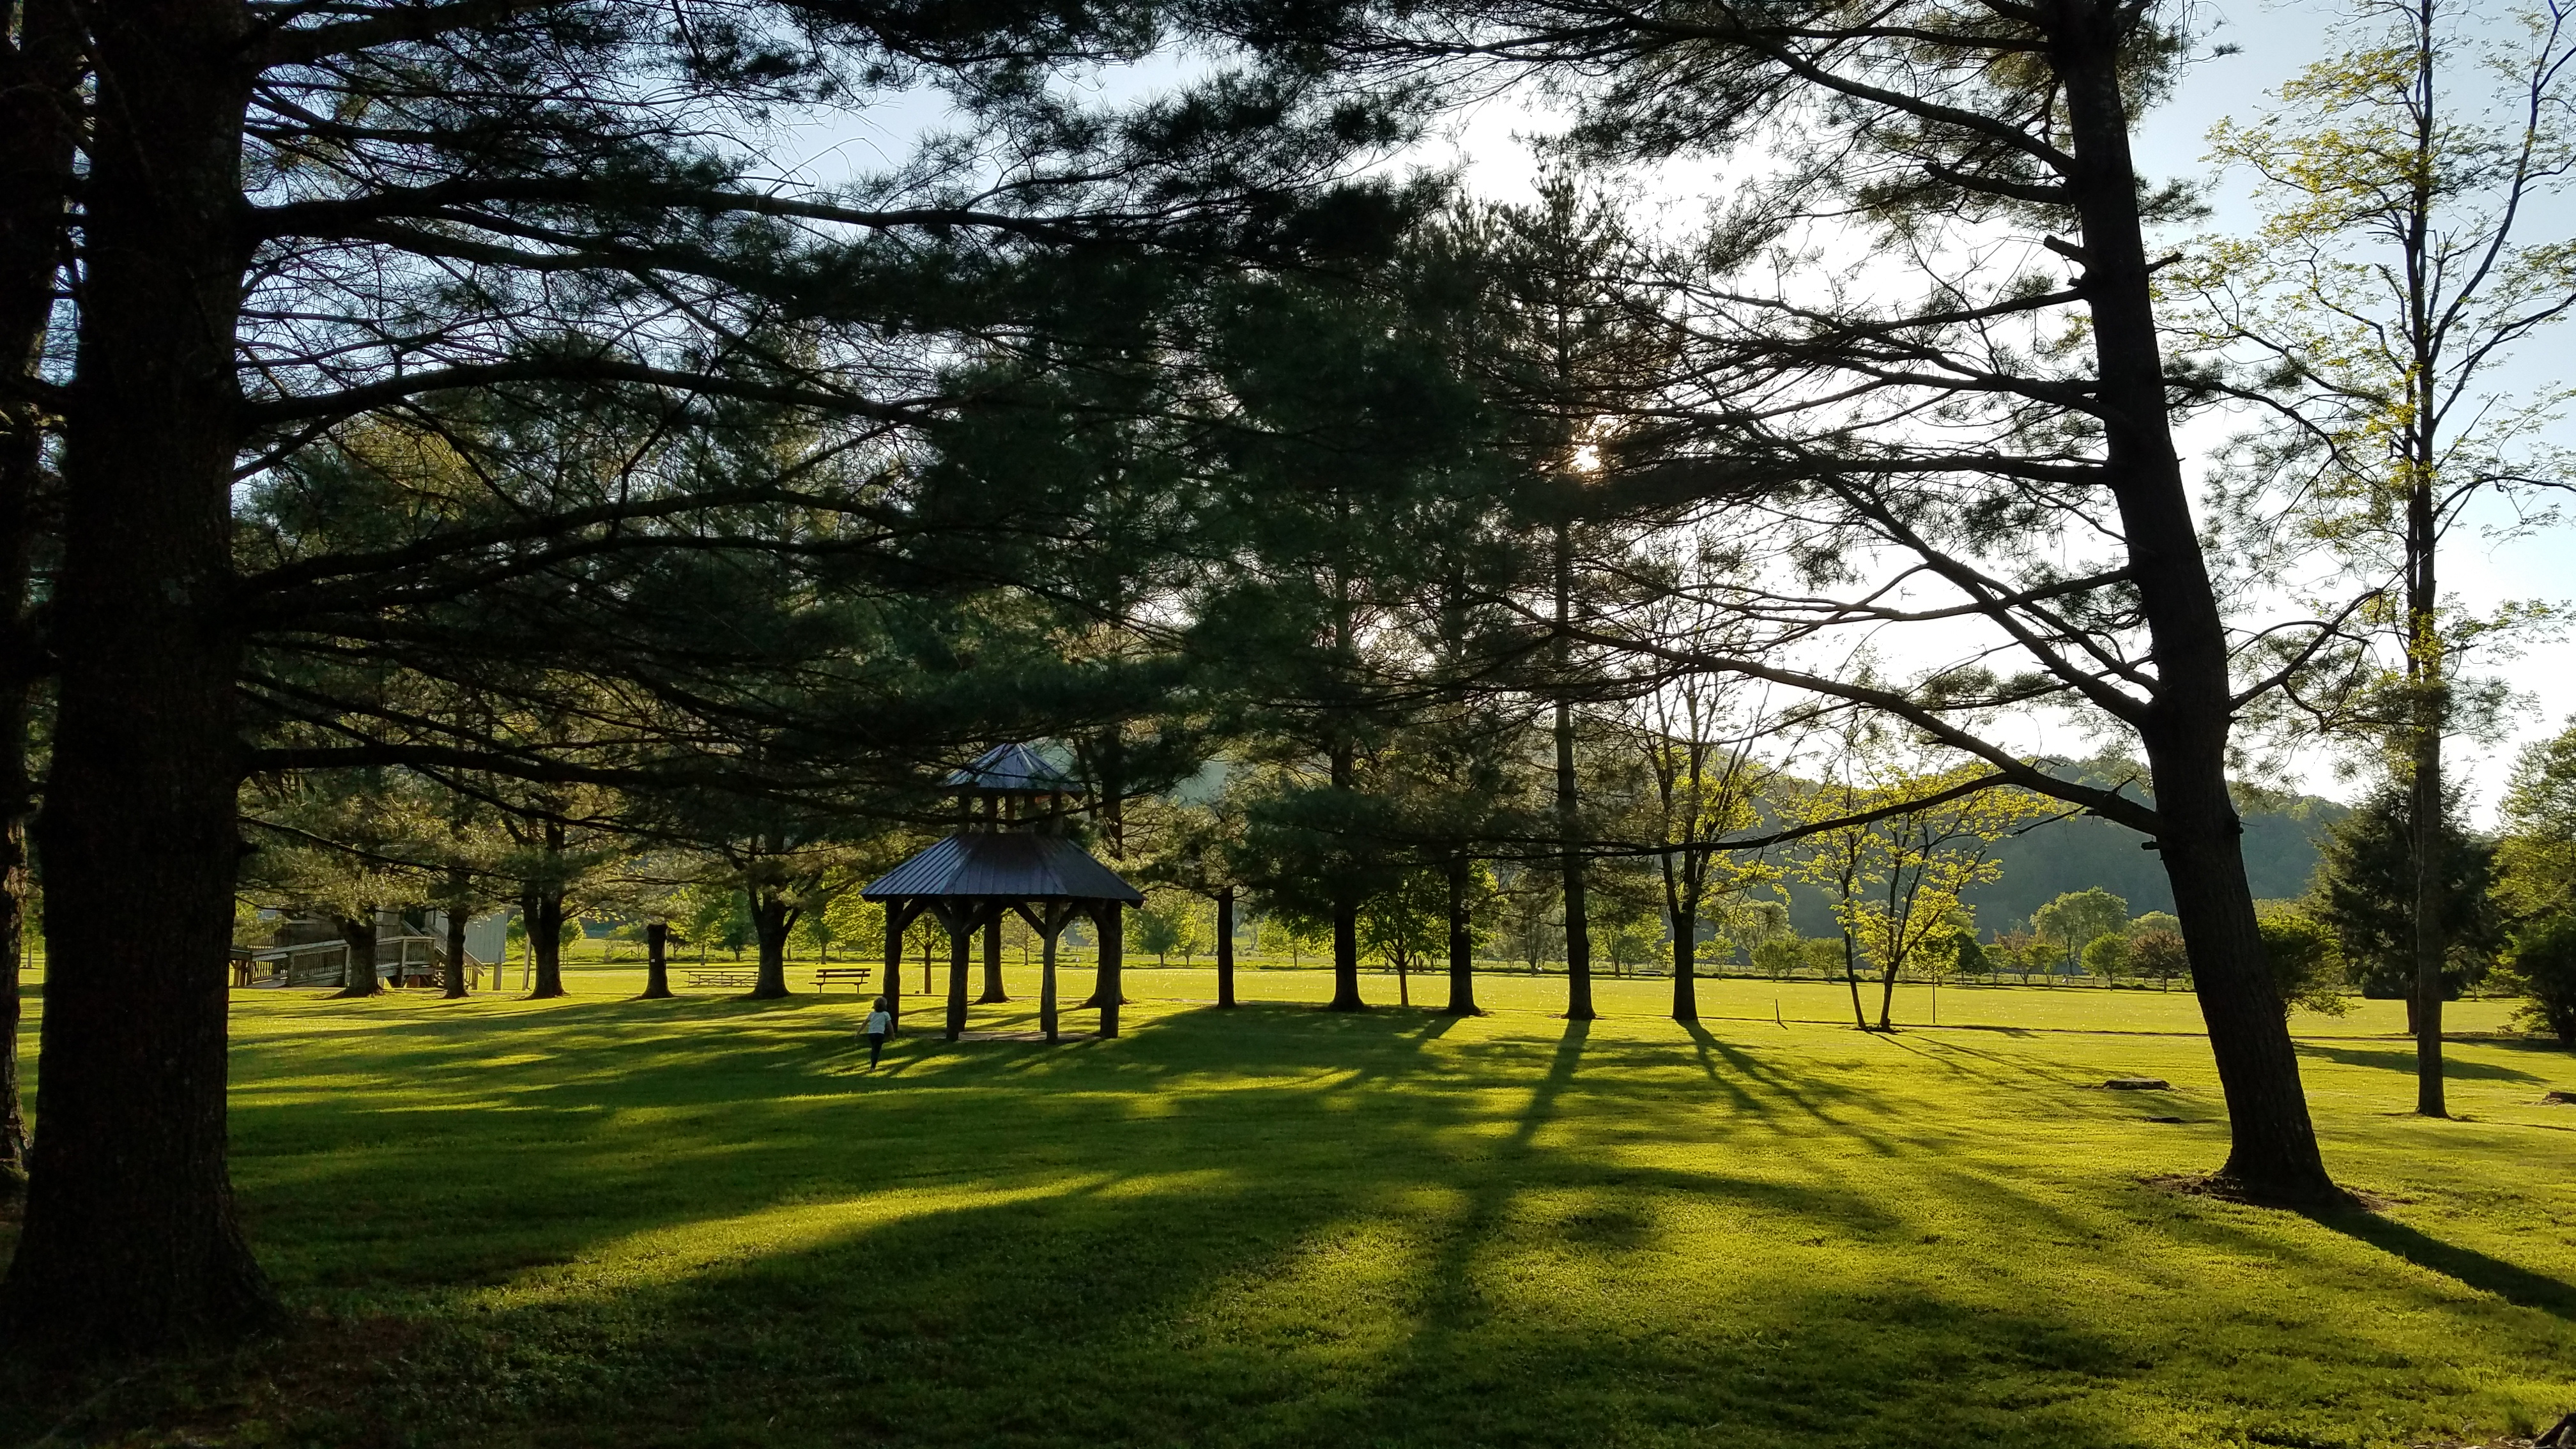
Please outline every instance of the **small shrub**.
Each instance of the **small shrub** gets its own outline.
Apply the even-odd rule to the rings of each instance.
[[[1991,968],[1985,949],[1978,941],[1973,931],[1961,929],[1951,940],[1951,970],[1959,976],[1975,976],[1987,974]]]
[[[2129,966],[2138,976],[2166,980],[2189,977],[2191,972],[2188,954],[2183,938],[2177,930],[2153,928],[2139,931],[2130,941]]]
[[[2132,942],[2124,933],[2107,932],[2096,937],[2084,947],[2081,958],[2084,969],[2091,974],[2110,981],[2128,973],[2132,958]]]
[[[1811,938],[1801,943],[1801,949],[1809,965],[1825,978],[1832,979],[1843,976],[1848,965],[1845,942],[1840,936]]]
[[[2576,914],[2561,913],[2526,923],[2517,933],[2509,950],[2506,963],[2516,985],[2526,999],[2522,1022],[2554,1035],[2562,1044],[2576,1049]]]
[[[2329,1015],[2343,1015],[2354,1007],[2340,989],[2344,983],[2343,961],[2334,932],[2299,908],[2258,901],[2258,926],[2266,956],[2285,1008],[2303,1008]]]
[[[1795,975],[1804,961],[1802,943],[1794,937],[1783,937],[1765,941],[1754,947],[1751,954],[1754,965],[1774,980]]]

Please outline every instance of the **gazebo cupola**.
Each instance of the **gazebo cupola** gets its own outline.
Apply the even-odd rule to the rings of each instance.
[[[952,937],[946,1036],[959,1039],[966,1024],[970,941],[983,937],[989,1001],[1008,999],[999,994],[1000,923],[1006,913],[1018,913],[1044,943],[1040,1019],[1047,1040],[1058,1038],[1057,947],[1062,930],[1077,918],[1091,918],[1099,935],[1099,967],[1095,993],[1102,1037],[1117,1036],[1122,938],[1120,907],[1142,905],[1142,894],[1099,862],[1061,828],[1066,806],[1084,794],[1078,783],[1023,743],[995,747],[943,782],[960,800],[961,828],[863,888],[862,898],[886,905],[886,983],[889,1008],[899,1012],[901,940],[904,929],[924,911],[933,915]]]
[[[1052,832],[1060,820],[1065,801],[1082,794],[1079,784],[1024,743],[993,747],[967,767],[952,772],[943,783],[957,795],[969,830],[980,821],[989,831],[1015,826]]]

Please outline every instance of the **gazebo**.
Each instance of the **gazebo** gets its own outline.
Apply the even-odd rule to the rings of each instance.
[[[886,906],[885,978],[888,1007],[899,1019],[902,934],[925,911],[949,932],[952,947],[945,1036],[956,1041],[966,1028],[970,942],[983,935],[988,966],[998,973],[1001,919],[1017,912],[1040,937],[1044,955],[1039,1020],[1047,1041],[1059,1039],[1057,944],[1062,931],[1077,917],[1093,920],[1100,944],[1096,992],[1100,1037],[1118,1036],[1123,938],[1121,906],[1141,906],[1144,896],[1063,833],[1066,803],[1081,793],[1080,785],[1024,744],[996,746],[944,783],[960,797],[961,829],[924,849],[863,889],[862,898]]]

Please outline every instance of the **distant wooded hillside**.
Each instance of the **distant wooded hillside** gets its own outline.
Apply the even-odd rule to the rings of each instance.
[[[1967,892],[1981,936],[2023,925],[2035,909],[2061,894],[2099,886],[2127,900],[2131,914],[2172,910],[2172,894],[2158,855],[2143,848],[2143,836],[2100,817],[2080,816],[2046,823],[1998,844],[1995,853],[2004,870],[1998,882]],[[2319,859],[2318,846],[2328,828],[2347,813],[2349,808],[2321,797],[2277,795],[2249,790],[2240,795],[2239,808],[2245,825],[2244,852],[2252,892],[2258,899],[2296,897],[2304,892]],[[1792,887],[1791,920],[1802,935],[1831,935],[1835,928],[1825,896],[1809,887]],[[2144,773],[2114,761],[2067,763],[2065,776],[2103,785]]]

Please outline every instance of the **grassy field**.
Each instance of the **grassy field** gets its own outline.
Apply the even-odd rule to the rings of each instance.
[[[325,1000],[319,992],[237,992],[233,1173],[252,1234],[301,1323],[284,1342],[106,1384],[13,1381],[0,1441],[107,1444],[742,1445],[1005,1444],[1962,1446],[2428,1445],[2528,1434],[2576,1404],[2576,1107],[2541,1105],[2545,1089],[2576,1086],[2576,1057],[2501,1038],[2453,1047],[2453,1124],[2409,1118],[2411,1058],[2391,1003],[2295,1023],[2330,1161],[2384,1210],[2322,1219],[2248,1208],[2161,1186],[2222,1157],[2219,1098],[2190,997],[2149,993],[1943,988],[1939,1022],[1885,1037],[1852,1032],[1838,986],[1713,983],[1698,1030],[1662,1020],[1663,982],[1610,982],[1588,1028],[1552,1018],[1560,979],[1489,978],[1484,1018],[1315,1012],[1320,973],[1247,972],[1243,1010],[1216,1012],[1207,972],[1132,971],[1127,1037],[1056,1045],[907,1034],[868,1075],[853,995],[632,1002],[638,972],[584,968],[566,1001]],[[1031,1026],[1023,1003],[977,1009],[979,1032]],[[2169,1077],[2170,1094],[2099,1090],[2129,1072]],[[2502,1005],[2466,1003],[2462,1031],[2501,1026]],[[1899,1019],[1928,1022],[1929,993],[1907,989]]]

